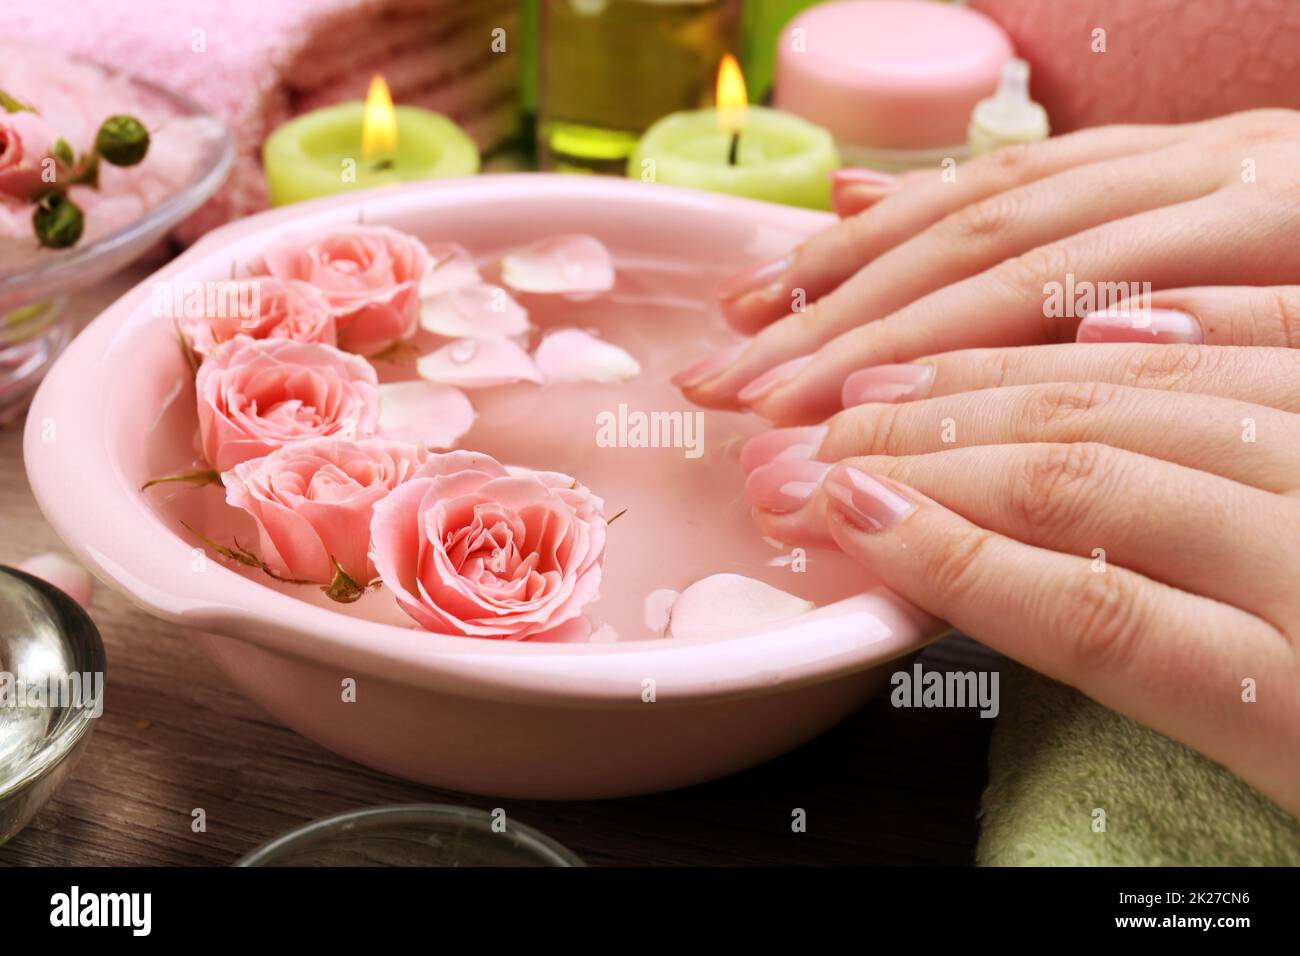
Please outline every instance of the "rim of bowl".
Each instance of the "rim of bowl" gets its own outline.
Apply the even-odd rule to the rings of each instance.
[[[493,839],[499,839],[502,834],[492,834],[493,817],[485,811],[447,804],[422,803],[386,805],[341,813],[315,820],[283,833],[237,860],[233,867],[258,867],[273,864],[277,857],[295,848],[307,839],[335,833],[348,824],[367,823],[389,819],[417,822],[433,820],[458,824],[477,833],[491,833]],[[509,822],[506,834],[515,836],[516,842],[546,864],[559,867],[586,867],[585,862],[561,843],[525,823]]]
[[[106,581],[163,619],[282,655],[380,677],[401,685],[501,701],[586,706],[640,706],[644,679],[655,678],[660,706],[769,693],[822,682],[880,665],[932,642],[945,632],[939,622],[881,588],[844,599],[833,615],[824,606],[797,618],[705,639],[670,638],[597,644],[545,643],[473,639],[354,618],[276,591],[213,561],[205,574],[188,573],[192,544],[178,535],[127,481],[111,451],[102,392],[114,370],[114,346],[148,295],[148,287],[252,235],[266,242],[282,232],[352,221],[363,204],[370,222],[406,213],[417,193],[430,209],[469,202],[508,208],[536,199],[563,205],[596,201],[616,202],[661,217],[673,211],[715,217],[733,216],[802,237],[830,220],[829,215],[713,193],[619,179],[529,173],[480,176],[354,192],[273,209],[220,228],[136,286],[101,314],[74,340],[43,381],[27,418],[23,457],[38,505],[66,543]],[[46,444],[41,434],[43,419],[59,421],[59,441]],[[98,491],[92,503],[83,495],[88,480]]]
[[[101,635],[88,613],[63,592],[47,582],[11,566],[0,565],[0,573],[16,578],[41,594],[55,608],[60,633],[73,652],[76,673],[101,673],[107,675],[106,654]],[[6,799],[23,790],[50,772],[74,752],[93,727],[91,708],[82,707],[74,709],[67,709],[53,728],[47,730],[40,744],[12,777],[0,780],[0,800]]]
[[[227,174],[234,157],[234,141],[228,124],[219,116],[188,96],[162,85],[84,58],[68,57],[72,60],[93,66],[110,76],[120,76],[168,104],[180,118],[203,117],[213,121],[221,135],[212,137],[190,176],[174,193],[140,217],[91,243],[45,257],[8,269],[0,269],[0,296],[26,297],[29,287],[41,287],[60,284],[61,278],[69,289],[78,286],[76,273],[88,263],[108,256],[149,233],[162,233],[191,213],[214,194]],[[32,298],[40,300],[39,292]]]

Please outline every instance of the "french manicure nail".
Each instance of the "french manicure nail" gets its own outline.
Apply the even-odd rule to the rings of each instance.
[[[781,257],[751,266],[729,277],[717,286],[714,293],[716,298],[725,302],[737,299],[744,295],[774,283],[778,279],[789,269],[793,262],[793,254],[788,254]]]
[[[791,458],[774,461],[755,470],[748,477],[745,484],[745,492],[751,503],[759,509],[780,513],[795,511],[802,507],[817,489],[823,477],[832,466],[824,462]]]
[[[1194,316],[1178,310],[1149,308],[1135,310],[1109,309],[1088,315],[1081,321],[1076,334],[1076,341],[1082,343],[1102,343],[1143,342],[1161,344],[1199,344],[1203,342],[1203,334],[1200,324]]]
[[[806,355],[785,361],[756,377],[739,391],[736,398],[743,403],[749,403],[768,393],[780,385],[794,378],[811,359],[813,355]]]
[[[671,377],[671,383],[681,388],[693,387],[714,376],[738,359],[747,346],[749,342],[739,342],[716,351]]]
[[[889,364],[871,367],[853,372],[846,379],[842,388],[841,402],[845,408],[872,402],[887,403],[898,403],[920,399],[928,395],[933,385],[934,366],[925,364]]]
[[[827,426],[808,426],[771,429],[748,440],[741,450],[740,463],[746,473],[778,460],[791,459],[810,460],[818,450],[828,431]]]
[[[827,496],[839,505],[847,518],[864,531],[879,532],[894,526],[915,509],[915,505],[891,489],[878,479],[852,466],[842,464],[835,466],[825,478],[823,485]]]
[[[889,187],[895,187],[898,181],[896,177],[888,173],[861,167],[843,167],[829,171],[828,175],[833,185],[867,185]]]

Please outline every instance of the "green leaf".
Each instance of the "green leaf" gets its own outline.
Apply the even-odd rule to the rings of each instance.
[[[0,106],[8,113],[25,112],[36,112],[32,107],[18,100],[2,90],[0,90]]]
[[[70,167],[75,164],[75,156],[71,147],[66,140],[61,137],[55,141],[51,150],[53,156],[65,165]]]

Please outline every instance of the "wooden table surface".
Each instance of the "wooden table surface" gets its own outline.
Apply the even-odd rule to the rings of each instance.
[[[110,665],[104,712],[72,777],[27,829],[0,849],[0,865],[227,865],[276,835],[313,819],[360,807],[405,802],[442,802],[486,809],[503,806],[510,818],[543,830],[593,865],[895,864],[964,864],[972,862],[991,722],[966,709],[894,709],[882,695],[835,729],[792,753],[732,778],[666,794],[606,801],[550,803],[485,798],[416,786],[346,761],[280,725],[228,685],[180,628],[154,620],[102,585],[97,585],[90,611],[104,637]],[[35,505],[23,466],[20,422],[0,430],[0,564],[13,565],[42,552],[68,553]],[[1000,658],[963,637],[951,637],[929,648],[921,659],[928,669],[997,669]],[[142,266],[74,301],[73,308],[87,318],[149,271]],[[791,832],[792,809],[806,810],[807,832]],[[191,811],[206,810],[207,832],[191,832]]]

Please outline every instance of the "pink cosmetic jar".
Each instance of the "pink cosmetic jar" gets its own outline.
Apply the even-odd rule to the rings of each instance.
[[[783,32],[778,50],[774,105],[826,128],[834,135],[845,163],[888,171],[939,165],[946,157],[960,160],[967,155],[966,130],[975,104],[995,92],[1003,64],[1014,55],[1011,41],[1001,27],[983,15],[960,6],[928,0],[843,0],[814,6],[793,19]]]

